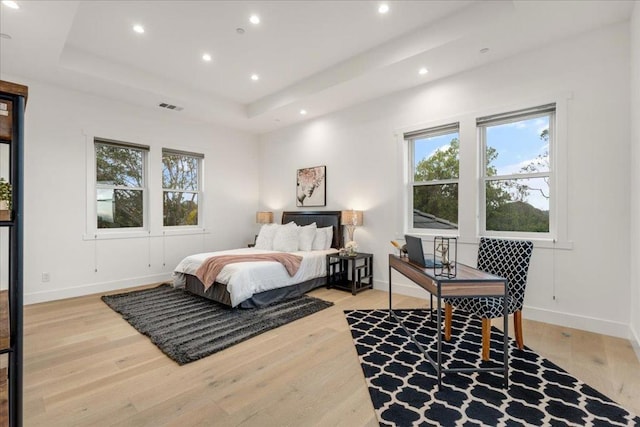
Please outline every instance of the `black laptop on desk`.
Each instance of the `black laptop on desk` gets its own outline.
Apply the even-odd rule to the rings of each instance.
[[[422,243],[422,239],[420,238],[408,235],[405,235],[406,244],[409,261],[422,267],[428,268],[441,267],[441,262],[436,261],[434,265],[434,262],[432,254],[429,258],[425,258]]]

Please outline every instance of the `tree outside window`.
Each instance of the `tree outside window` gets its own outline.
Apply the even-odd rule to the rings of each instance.
[[[485,185],[485,231],[546,233],[550,231],[551,164],[550,159],[550,138],[552,134],[555,106],[544,106],[542,112],[537,108],[530,112],[507,114],[492,120],[487,120],[479,126],[485,157],[485,165],[483,177]]]
[[[162,161],[163,165],[162,181],[163,191],[163,226],[197,226],[199,217],[198,204],[201,186],[200,179],[201,162],[204,156],[200,154],[182,152],[163,149]]]
[[[96,140],[95,144],[96,166],[96,201],[97,229],[124,228],[142,228],[144,224],[145,167],[147,147],[128,145],[124,143],[114,143]]]
[[[477,119],[482,157],[481,178],[484,182],[480,205],[484,220],[480,232],[490,231],[501,232],[550,233],[550,211],[552,164],[550,156],[555,116],[555,103],[539,107]],[[458,123],[404,134],[410,145],[413,228],[446,229],[457,229],[458,218],[459,154]]]
[[[413,205],[412,216],[413,228],[442,229],[457,229],[458,217],[459,140],[458,123],[424,130],[405,136],[411,142],[412,168],[412,199]]]

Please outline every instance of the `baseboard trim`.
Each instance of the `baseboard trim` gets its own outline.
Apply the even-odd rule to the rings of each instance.
[[[640,361],[640,336],[637,330],[632,326],[630,328],[630,333],[631,337],[630,338],[631,344],[634,350],[639,361]]]
[[[84,296],[97,293],[108,292],[117,290],[167,281],[171,279],[171,272],[114,281],[88,284],[79,286],[45,291],[28,293],[24,294],[24,304],[26,305],[77,297]]]
[[[428,300],[430,294],[423,289],[417,285],[410,283],[399,283],[393,282],[393,293]],[[374,281],[374,289],[383,291],[388,292],[389,283],[383,282]]]
[[[523,311],[523,318],[566,327],[622,338],[629,339],[632,343],[635,339],[635,347],[638,348],[639,343],[638,334],[631,330],[630,325],[619,322],[615,322],[597,318],[559,312],[525,305]],[[429,300],[429,293],[414,284],[408,283],[402,283],[393,282],[393,294],[399,294]],[[374,282],[374,289],[384,291],[388,291],[388,283],[384,282]],[[640,350],[636,350],[637,354]]]
[[[630,326],[621,322],[616,322],[593,317],[574,314],[563,313],[555,311],[533,307],[525,306],[523,310],[523,317],[527,319],[587,331],[627,339],[631,339],[631,333]]]

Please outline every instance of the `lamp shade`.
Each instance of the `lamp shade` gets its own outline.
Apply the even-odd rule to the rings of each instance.
[[[265,224],[272,223],[273,221],[273,213],[271,212],[264,211],[260,211],[256,213],[256,222],[260,224]]]
[[[341,212],[341,225],[362,226],[363,224],[363,211],[350,210],[346,210]]]

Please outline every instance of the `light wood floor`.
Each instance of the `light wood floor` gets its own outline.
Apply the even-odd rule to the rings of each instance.
[[[8,355],[3,353],[0,357],[0,426],[4,426],[8,424],[8,373],[7,369],[8,363]],[[8,300],[8,294],[7,290],[0,290],[0,348],[4,349],[8,348],[10,344],[9,335],[9,323]]]
[[[206,358],[181,367],[174,363],[95,296],[27,306],[25,310],[25,354],[24,417],[26,426],[154,426],[173,425],[183,427],[197,425],[235,426],[373,426],[377,423],[343,310],[357,308],[384,308],[387,302],[387,293],[371,289],[356,296],[337,290],[318,289],[311,294],[335,302],[333,307],[266,333]],[[640,364],[628,341],[524,320],[524,343],[635,413],[640,413]],[[428,301],[398,295],[393,304],[397,307],[427,307]]]

